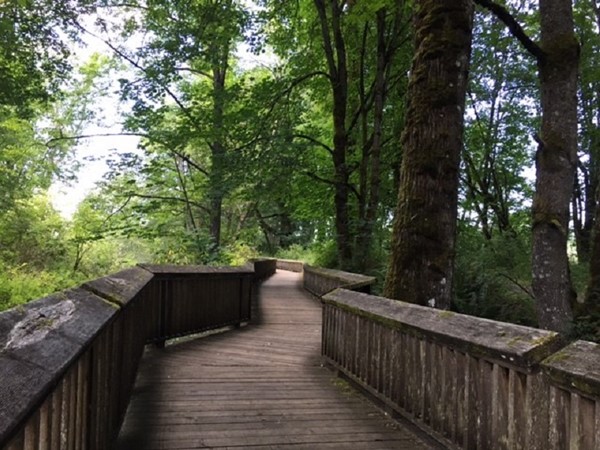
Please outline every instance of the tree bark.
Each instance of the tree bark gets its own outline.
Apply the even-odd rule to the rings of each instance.
[[[585,302],[579,307],[578,316],[593,315],[600,316],[600,231],[599,227],[600,221],[600,208],[596,207],[595,212],[595,227],[592,234],[591,241],[591,246],[589,266],[589,279],[586,293]],[[596,201],[600,203],[600,189],[598,189],[596,195]]]
[[[596,83],[584,87],[582,82],[582,102],[584,106],[584,135],[587,139],[584,145],[588,147],[588,153],[590,158],[587,176],[589,182],[585,184],[595,194],[589,195],[586,188],[586,217],[593,212],[594,217],[589,221],[591,230],[589,238],[589,277],[584,304],[578,306],[577,316],[600,318],[600,198],[600,170],[599,166],[600,152],[600,141],[595,124],[600,123],[600,105],[598,99],[598,90]],[[591,2],[595,15],[596,26],[600,26],[600,8],[597,0]],[[591,45],[597,52],[597,46],[588,41],[581,45]]]
[[[226,151],[223,134],[224,129],[225,86],[227,66],[227,60],[229,53],[229,48],[226,44],[224,49],[214,49],[215,55],[222,55],[221,57],[215,56],[216,60],[213,64],[212,71],[212,78],[213,86],[212,99],[213,103],[212,120],[211,161],[212,166],[209,179],[210,183],[209,189],[210,217],[210,235],[215,250],[219,249],[221,241],[222,203],[225,195],[224,176],[225,178]]]
[[[389,61],[393,55],[393,50],[388,54],[386,43],[386,9],[382,8],[376,15],[377,45],[377,56],[374,93],[373,118],[373,137],[369,147],[363,156],[364,164],[368,169],[370,161],[370,169],[360,175],[365,177],[364,184],[361,188],[362,201],[364,205],[361,209],[359,232],[357,236],[356,255],[356,270],[363,273],[368,269],[371,255],[373,232],[378,210],[381,179],[381,152],[383,144],[383,127],[385,96],[387,87],[386,72]]]
[[[536,187],[532,206],[533,218],[532,286],[535,298],[540,327],[557,331],[568,331],[572,320],[572,305],[575,295],[571,283],[567,247],[569,219],[569,208],[577,161],[577,83],[579,46],[575,36],[571,0],[540,0],[541,34],[541,47],[545,56],[538,59],[541,94],[542,120],[538,151],[536,157]]]
[[[324,48],[333,98],[333,127],[334,131],[333,142],[334,146],[332,156],[334,168],[334,195],[336,238],[339,268],[350,269],[352,262],[352,234],[349,219],[349,173],[346,161],[348,142],[348,136],[346,126],[347,113],[348,85],[347,60],[346,49],[341,27],[341,16],[343,11],[337,0],[328,0],[331,17],[331,27],[329,22],[325,0],[313,0],[319,16]]]
[[[392,236],[392,255],[384,291],[387,297],[440,308],[449,308],[451,300],[457,212],[459,163],[463,139],[463,118],[472,35],[473,5],[470,0],[424,0],[416,4],[415,20],[415,55],[409,81],[407,119],[401,142],[403,150],[399,196]]]

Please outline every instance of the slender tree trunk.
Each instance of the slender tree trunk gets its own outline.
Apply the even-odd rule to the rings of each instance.
[[[542,123],[538,149],[536,157],[536,189],[533,202],[533,220],[532,287],[536,301],[538,317],[540,327],[557,331],[567,331],[572,321],[572,305],[575,296],[571,283],[567,247],[569,219],[569,208],[577,161],[577,80],[579,48],[574,32],[571,0],[540,0],[541,30],[541,46],[545,56],[538,60],[541,89]]]
[[[583,179],[579,180],[576,173],[574,184],[574,192],[572,202],[573,222],[577,253],[579,263],[589,263],[593,238],[592,234],[595,226],[596,208],[596,195],[599,177],[597,160],[600,154],[598,134],[598,129],[596,123],[598,116],[597,91],[598,87],[596,83],[587,86],[581,83],[580,90],[581,120],[580,118],[582,140],[581,146],[586,152],[590,161],[586,164],[580,161],[579,166]],[[594,42],[589,40],[582,42],[582,46],[590,46],[597,51],[598,47]]]
[[[374,226],[377,216],[381,179],[380,156],[383,143],[383,122],[386,87],[386,72],[388,61],[394,53],[388,55],[386,45],[386,10],[382,9],[377,12],[376,20],[377,28],[377,57],[375,81],[373,116],[373,136],[368,156],[364,156],[370,163],[370,168],[367,186],[363,193],[365,205],[358,233],[356,250],[357,260],[355,266],[359,272],[364,272],[368,267],[370,259]]]
[[[392,255],[385,286],[385,295],[392,298],[440,308],[449,308],[451,299],[457,213],[459,161],[462,148],[463,118],[472,35],[473,5],[470,0],[422,0],[415,5],[415,32],[416,50],[409,81],[407,119],[401,142],[403,149],[399,196],[392,238]]]
[[[595,108],[594,113],[588,112],[586,122],[587,134],[589,135],[588,142],[590,158],[590,165],[588,177],[590,189],[594,189],[594,195],[587,198],[591,200],[590,205],[586,205],[586,215],[593,210],[594,214],[592,229],[590,239],[589,278],[584,305],[580,305],[578,316],[591,316],[600,317],[600,206],[600,182],[599,184],[600,172],[598,158],[600,158],[600,142],[594,129],[593,116],[596,115],[596,123],[600,123],[600,107],[598,100],[594,101],[594,94],[591,94],[589,100],[584,97],[584,101],[589,109]],[[597,0],[593,0],[592,3],[596,18],[596,24],[600,27],[600,8]]]
[[[592,234],[591,245],[589,271],[589,279],[586,294],[585,302],[580,308],[578,316],[593,315],[600,316],[600,228],[600,208],[596,207],[595,227]],[[596,195],[596,201],[600,204],[600,189],[598,189]]]
[[[224,51],[226,56],[213,65],[212,71],[213,81],[213,103],[212,132],[213,136],[211,144],[211,154],[212,164],[210,176],[209,196],[210,210],[210,234],[215,250],[219,249],[221,242],[222,206],[224,195],[224,184],[226,157],[226,152],[223,140],[224,126],[225,81],[226,75],[228,51]]]
[[[345,44],[341,27],[341,16],[343,12],[337,0],[328,0],[331,19],[331,26],[327,14],[326,0],[313,0],[319,17],[324,48],[333,97],[333,128],[334,133],[333,142],[334,146],[332,156],[334,168],[334,176],[335,188],[334,197],[336,238],[338,258],[338,265],[343,269],[350,269],[352,262],[352,234],[349,219],[349,173],[346,160],[348,145],[348,136],[346,127],[348,92],[347,58]]]

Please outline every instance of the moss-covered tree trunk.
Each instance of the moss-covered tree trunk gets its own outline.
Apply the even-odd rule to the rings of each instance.
[[[572,321],[572,304],[574,297],[570,276],[567,246],[569,219],[569,207],[577,161],[577,81],[579,48],[574,32],[571,0],[540,0],[541,34],[541,47],[545,55],[538,60],[541,91],[542,120],[538,151],[536,157],[536,188],[533,203],[533,222],[532,287],[535,296],[540,327],[558,331],[566,331]]]
[[[473,5],[471,0],[422,0],[415,4],[415,52],[408,90],[408,106],[405,129],[401,141],[403,152],[399,196],[392,238],[392,255],[385,286],[385,295],[392,298],[442,308],[450,307],[457,214],[458,174],[463,138],[463,117],[472,35]]]

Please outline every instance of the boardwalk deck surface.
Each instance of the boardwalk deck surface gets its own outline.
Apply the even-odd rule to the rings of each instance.
[[[330,370],[321,366],[320,351],[321,312],[319,304],[301,289],[299,274],[279,271],[261,286],[252,323],[244,328],[151,351],[144,359],[118,443],[118,450],[191,449],[292,449],[296,450],[343,449],[403,449],[418,450],[431,448],[414,434],[388,418],[367,400],[336,378]]]

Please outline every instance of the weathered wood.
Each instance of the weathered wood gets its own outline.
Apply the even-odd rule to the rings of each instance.
[[[276,268],[279,269],[298,273],[302,273],[304,268],[304,262],[295,260],[291,260],[277,259],[276,262]]]
[[[0,385],[0,443],[5,442],[23,421],[40,406],[68,368],[95,337],[101,328],[116,315],[117,309],[102,299],[82,289],[73,289],[0,313],[0,377],[3,381]]]
[[[304,267],[303,280],[304,288],[315,295],[319,297],[337,288],[344,287],[342,288],[369,293],[371,286],[377,280],[373,277],[347,272],[331,269],[322,268],[305,265]]]
[[[168,277],[194,275],[203,275],[208,276],[218,274],[246,274],[251,275],[253,274],[253,270],[245,266],[216,266],[194,265],[165,265],[139,264],[138,266],[156,275],[163,275]]]
[[[90,291],[101,297],[117,303],[122,306],[126,305],[150,282],[153,277],[152,273],[139,267],[136,267],[124,270],[108,276],[89,281],[82,285],[82,288]]]
[[[561,346],[561,340],[558,334],[554,332],[489,320],[397,301],[342,289],[338,289],[323,297],[323,301],[373,321],[415,336],[420,339],[427,338],[463,352],[497,361],[500,365],[526,368],[534,366]]]
[[[300,289],[298,275],[288,272],[279,272],[259,288],[254,318],[250,325],[230,333],[223,333],[167,347],[163,350],[151,352],[143,361],[134,396],[120,436],[118,448],[129,449],[244,447],[305,449],[351,448],[356,449],[415,449],[428,448],[411,433],[400,428],[345,384],[333,377],[330,371],[321,366],[320,351],[321,339],[321,311],[318,303]],[[343,351],[337,354],[338,359],[351,366]],[[346,336],[354,331],[348,326],[339,332]]]
[[[127,406],[144,346],[150,341],[240,322],[250,318],[251,279],[255,271],[244,268],[226,268],[150,266],[129,269],[86,283],[80,288],[62,292],[0,314],[0,409],[0,449],[10,441],[13,448],[88,449],[104,450],[111,447]]]
[[[556,353],[546,359],[542,364],[544,371],[551,379],[553,383],[568,390],[575,389],[586,395],[591,396],[596,398],[600,398],[600,344],[583,341],[578,341],[573,343]]]
[[[253,258],[248,261],[248,264],[253,268],[254,272],[254,281],[264,280],[268,278],[276,273],[277,265],[277,260],[268,258]]]
[[[554,354],[562,341],[556,333],[486,320],[385,299],[341,289],[323,296],[324,309],[323,352],[326,361],[395,411],[427,430],[447,445],[476,450],[493,449],[582,449],[589,450],[596,449],[600,443],[598,425],[598,404],[600,397],[600,345],[579,341]],[[348,337],[343,331],[354,323],[360,323],[358,341],[347,347]],[[345,361],[359,360],[363,362],[356,368],[339,360],[340,349],[344,349]],[[400,377],[388,392],[385,386],[386,377]],[[349,350],[357,351],[355,355],[348,354]]]

